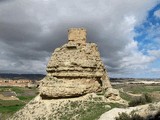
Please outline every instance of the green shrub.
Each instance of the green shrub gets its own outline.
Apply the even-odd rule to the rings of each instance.
[[[139,105],[142,105],[146,103],[145,99],[142,97],[134,99],[129,102],[129,106],[131,107]]]
[[[147,103],[151,103],[152,101],[151,97],[147,94],[143,94],[145,95],[138,98],[136,98],[132,100],[129,102],[129,106],[131,107],[139,105],[142,105]]]
[[[124,113],[124,112],[119,114],[119,116],[114,119],[117,120],[160,120],[160,110],[154,115],[149,115],[145,118],[144,118],[137,114],[133,112],[129,113],[131,114]]]
[[[134,98],[133,97],[124,92],[121,92],[120,90],[120,97],[125,100],[130,101]]]
[[[119,116],[114,119],[116,120],[146,120],[144,118],[135,113],[131,113],[129,114],[122,112],[124,113],[119,114]]]
[[[147,103],[151,103],[152,101],[151,97],[146,93],[144,96],[145,98]]]

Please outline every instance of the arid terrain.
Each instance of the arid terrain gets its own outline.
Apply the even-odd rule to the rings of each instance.
[[[130,78],[122,79],[116,79],[116,81],[114,77],[114,79],[111,79],[111,82],[112,86],[120,91],[120,95],[124,100],[128,101],[130,107],[131,106],[135,106],[143,104],[148,104],[148,102],[153,103],[160,101],[160,89],[159,84],[160,86],[160,82],[157,78],[157,80],[146,79],[148,80],[142,79],[128,79]],[[16,86],[0,86],[0,116],[2,120],[4,120],[9,117],[14,113],[25,106],[28,102],[34,98],[38,93],[38,88],[34,87],[32,88]],[[82,114],[84,118],[84,120],[92,120],[97,119],[104,113],[113,108],[124,108],[128,105],[124,105],[116,103],[111,103],[105,104],[107,103],[101,103],[103,104],[98,104],[94,106],[94,104],[85,110],[83,114],[83,110],[79,111],[80,112],[70,114],[70,116],[67,116],[67,119],[72,116],[76,116],[73,114]],[[152,99],[149,101],[141,101],[136,103],[135,101],[144,97],[145,95],[150,96],[148,97]],[[92,113],[96,112],[96,114],[94,114]],[[105,109],[104,106],[107,106]],[[97,113],[97,109],[99,109],[98,111]],[[72,106],[75,107],[77,106]]]
[[[23,87],[7,86],[0,86],[0,117],[2,120],[7,118],[15,112],[21,108],[33,98],[37,95],[37,88],[31,88]]]
[[[38,81],[43,78],[44,75],[40,75],[24,74],[26,75],[20,74],[0,74],[0,117],[2,120],[7,118],[15,112],[21,108],[33,98],[38,94]]]

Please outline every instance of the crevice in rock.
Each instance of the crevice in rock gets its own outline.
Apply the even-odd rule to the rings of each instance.
[[[80,95],[76,94],[78,95],[68,96],[64,96],[54,97],[50,97],[46,95],[42,95],[41,93],[40,98],[41,96],[42,100],[47,100],[60,99],[64,99],[77,98],[81,97],[87,95],[85,94]]]

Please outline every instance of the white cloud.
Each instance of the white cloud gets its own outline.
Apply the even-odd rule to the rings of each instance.
[[[155,17],[160,18],[160,9],[154,12],[154,16],[157,16]]]
[[[160,50],[150,50],[147,52],[151,55],[157,57],[155,58],[160,58]]]

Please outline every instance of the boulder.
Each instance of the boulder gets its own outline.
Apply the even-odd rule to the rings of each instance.
[[[111,101],[117,101],[121,100],[121,98],[119,94],[119,91],[117,89],[109,88],[106,90],[105,97]]]

